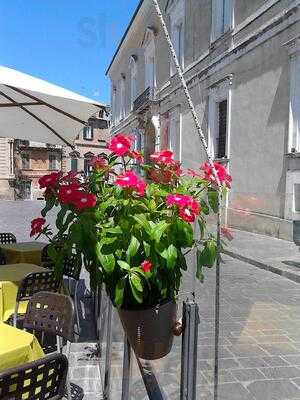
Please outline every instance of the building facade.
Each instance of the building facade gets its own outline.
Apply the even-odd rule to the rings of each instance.
[[[43,190],[40,189],[38,181],[40,177],[46,174],[59,171],[66,172],[72,170],[87,176],[90,171],[90,161],[92,157],[105,151],[106,143],[109,136],[109,112],[107,108],[98,118],[91,118],[86,126],[82,130],[74,143],[74,149],[63,146],[40,143],[27,140],[19,140],[4,138],[0,138],[0,199],[9,200],[32,200],[43,199]]]
[[[226,201],[225,222],[231,226],[284,238],[291,239],[293,219],[300,219],[300,0],[159,0],[179,60],[207,139],[210,153],[216,160],[225,164],[233,177],[233,187]],[[139,5],[107,71],[111,84],[112,134],[122,131],[135,134],[137,147],[144,149],[146,157],[156,149],[170,148],[182,163],[184,168],[198,168],[205,156],[172,61],[170,57],[168,46],[151,1],[143,0]]]

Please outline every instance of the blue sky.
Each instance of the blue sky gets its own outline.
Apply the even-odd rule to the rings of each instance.
[[[0,64],[28,73],[100,101],[109,102],[109,83],[105,76],[105,71],[139,1],[133,0],[0,0]]]

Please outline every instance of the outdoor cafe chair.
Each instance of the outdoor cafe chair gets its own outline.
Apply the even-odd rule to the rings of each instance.
[[[66,356],[59,354],[52,354],[45,357],[29,363],[0,372],[0,399],[13,400],[21,400],[25,399],[32,400],[58,400],[63,398],[65,393],[65,386],[67,377],[68,363]]]
[[[72,300],[69,296],[45,291],[34,294],[28,304],[26,313],[24,317],[23,328],[50,335],[56,336],[57,350],[60,353],[62,349],[60,338],[64,339],[66,342],[66,355],[69,360],[71,342],[74,340],[74,322],[75,318],[74,305]],[[67,377],[67,392],[69,400],[74,399],[82,400],[83,396],[83,390],[78,386],[69,382]]]
[[[18,289],[16,300],[15,310],[13,316],[13,325],[17,328],[17,322],[19,315],[18,316],[19,302],[29,300],[35,294],[42,291],[54,292],[58,292],[60,290],[61,282],[57,278],[54,271],[44,271],[42,272],[36,272],[28,274],[22,281]]]
[[[3,244],[9,244],[16,243],[17,241],[15,235],[11,233],[7,232],[0,232],[0,243]]]
[[[78,288],[82,266],[82,262],[80,258],[79,259],[77,255],[72,255],[69,257],[65,258],[64,262],[63,271],[63,275],[68,278],[70,295],[71,295],[70,280],[71,279],[75,281],[74,296],[74,301],[76,316],[77,327],[79,334],[80,332],[80,323],[78,305]]]

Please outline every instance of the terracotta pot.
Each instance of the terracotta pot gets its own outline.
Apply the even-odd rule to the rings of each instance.
[[[151,308],[132,310],[122,309],[118,310],[121,321],[126,334],[129,341],[137,356],[143,359],[149,360],[153,360],[161,358],[167,355],[171,350],[174,336],[173,329],[176,323],[177,306],[175,302],[169,301]]]

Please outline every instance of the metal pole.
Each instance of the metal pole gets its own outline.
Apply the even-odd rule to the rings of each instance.
[[[215,368],[214,372],[215,376],[214,389],[214,400],[217,400],[218,394],[218,359],[219,355],[218,351],[219,343],[219,326],[220,306],[219,302],[220,298],[220,265],[221,259],[220,254],[221,246],[220,239],[221,217],[221,205],[222,203],[221,186],[219,178],[215,168],[213,160],[209,153],[207,142],[202,130],[201,125],[186,82],[176,53],[173,45],[165,22],[158,2],[157,0],[151,0],[154,6],[166,39],[172,57],[175,64],[176,70],[182,86],[186,99],[194,121],[195,125],[197,131],[206,154],[208,161],[213,173],[218,189],[218,203],[217,226],[217,242],[218,252],[216,264],[216,287],[215,310]]]
[[[131,347],[127,339],[126,334],[124,337],[124,343],[123,364],[123,368],[122,389],[122,395],[121,400],[128,400],[130,399],[129,394],[129,390],[131,378],[131,372],[132,368],[131,357],[132,352],[131,351]]]
[[[107,322],[107,333],[106,352],[105,369],[104,390],[104,398],[105,400],[109,400],[110,398],[110,386],[111,364],[111,354],[112,332],[112,304],[110,300],[111,299],[108,299],[108,303]]]
[[[181,367],[181,377],[180,400],[196,400],[197,362],[198,327],[200,322],[199,318],[198,305],[192,301],[183,302],[183,329],[182,344]]]

